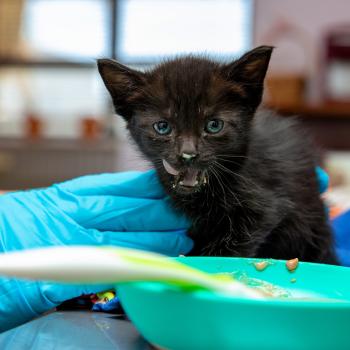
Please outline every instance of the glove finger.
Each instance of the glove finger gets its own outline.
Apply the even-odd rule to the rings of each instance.
[[[107,231],[103,232],[91,229],[87,232],[94,238],[92,238],[95,244],[105,246],[109,245],[150,251],[169,256],[175,256],[184,255],[190,252],[193,247],[193,240],[187,236],[184,230],[161,232],[119,232]]]
[[[95,293],[107,290],[114,289],[115,285],[111,284],[97,285],[82,285],[60,284],[25,280],[21,280],[6,278],[0,278],[0,294],[1,298],[0,309],[0,332],[19,325],[26,322],[55,307],[64,301],[85,294]]]
[[[163,231],[183,229],[187,229],[190,225],[189,220],[183,215],[171,208],[170,198],[155,200],[134,198],[105,196],[103,197],[93,196],[87,197],[79,197],[74,210],[72,214],[77,223],[86,228],[93,228],[105,231],[107,230],[120,231]]]
[[[319,189],[320,193],[324,193],[328,189],[329,183],[329,177],[327,173],[320,167],[316,167],[316,173],[319,186]]]
[[[127,197],[104,195],[106,196],[78,196],[62,190],[58,188],[52,188],[50,192],[46,191],[44,197],[41,201],[47,200],[54,205],[55,211],[57,207],[79,224],[82,224],[91,222],[91,225],[108,220],[114,217],[119,217],[123,215],[128,215],[135,209],[139,207],[146,207],[156,200],[144,198]],[[41,192],[38,197],[43,197]]]
[[[146,172],[131,172],[111,173],[85,176],[55,185],[64,191],[70,192],[76,195],[110,195],[141,198],[160,198],[165,196],[164,191],[157,178],[155,170],[151,170]]]
[[[1,300],[0,307],[0,333],[22,324],[36,317],[41,313],[50,309],[52,305],[46,305],[46,303],[41,303],[40,292],[38,286],[38,282],[19,280],[11,278],[2,277],[0,280],[0,296]],[[40,307],[36,308],[36,303],[40,303]]]

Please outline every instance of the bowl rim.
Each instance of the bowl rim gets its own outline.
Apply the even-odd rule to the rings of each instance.
[[[241,297],[236,297],[209,291],[203,290],[180,292],[180,288],[160,282],[127,282],[122,285],[132,286],[141,292],[150,292],[159,295],[166,293],[172,293],[186,295],[196,299],[214,303],[231,303],[257,307],[272,306],[281,308],[312,309],[321,309],[325,310],[330,309],[350,309],[350,300],[322,299],[313,301],[300,299],[278,299],[274,298],[268,299],[252,299]],[[305,262],[300,261],[299,263],[301,266],[305,265],[314,267],[313,268],[342,271],[350,275],[350,268],[342,266]],[[286,260],[254,258],[224,257],[215,257],[216,262],[227,260],[245,260],[252,264],[255,261],[269,261],[274,262],[277,264],[285,264]],[[209,260],[214,259],[211,257],[192,256],[190,257],[175,257],[174,259],[178,261],[183,261],[184,259],[199,260]]]

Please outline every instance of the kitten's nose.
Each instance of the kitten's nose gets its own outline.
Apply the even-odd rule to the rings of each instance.
[[[197,144],[196,140],[192,137],[190,136],[180,136],[178,140],[178,155],[181,161],[182,161],[186,163],[191,163],[198,155],[197,148]]]
[[[190,153],[192,154],[187,153],[183,153],[182,152],[181,157],[185,162],[189,162],[193,160],[197,157],[197,154],[195,153]]]

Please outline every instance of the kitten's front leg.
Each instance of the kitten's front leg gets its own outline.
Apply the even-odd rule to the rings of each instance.
[[[237,240],[232,238],[232,233],[230,232],[221,240],[205,247],[202,251],[204,253],[203,255],[213,256],[232,257],[240,257],[251,258],[256,257],[262,242],[258,239],[254,239],[247,237],[244,239]]]
[[[264,235],[262,231],[256,231],[252,233],[242,229],[239,231],[233,231],[232,228],[222,227],[216,228],[215,231],[206,232],[205,228],[192,227],[189,231],[189,235],[193,238],[195,244],[193,249],[189,255],[194,256],[211,256],[234,257],[256,257],[258,251],[261,245],[264,241]],[[221,232],[227,232],[224,234]]]
[[[261,246],[265,243],[268,236],[275,226],[277,226],[281,219],[275,206],[269,209],[264,212],[259,212],[248,208],[236,207],[229,213],[224,214],[222,210],[213,210],[209,216],[205,217],[198,215],[194,221],[192,226],[188,233],[195,243],[194,247],[190,254],[198,256],[215,256],[238,257],[257,257]]]

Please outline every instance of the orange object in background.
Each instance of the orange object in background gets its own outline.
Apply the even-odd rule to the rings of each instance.
[[[102,132],[102,127],[101,122],[97,119],[93,117],[86,117],[81,120],[82,130],[82,137],[86,140],[92,140],[96,139],[100,137]]]
[[[25,136],[31,139],[38,139],[42,137],[43,135],[43,122],[41,118],[38,115],[34,114],[29,114],[26,116],[25,123]]]
[[[270,74],[267,78],[267,99],[266,103],[273,108],[277,107],[278,108],[299,106],[304,104],[304,93],[306,82],[306,78],[301,75],[278,75]]]

